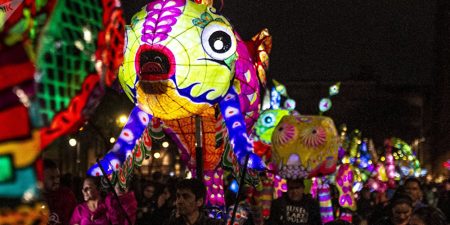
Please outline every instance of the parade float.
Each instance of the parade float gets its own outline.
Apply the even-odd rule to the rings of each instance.
[[[123,90],[135,105],[121,133],[113,147],[99,162],[88,170],[88,175],[110,177],[112,182],[126,187],[133,173],[134,168],[141,166],[144,157],[151,154],[153,141],[158,135],[156,130],[171,138],[177,145],[181,160],[195,177],[203,180],[207,188],[207,205],[224,209],[223,171],[221,162],[235,169],[236,175],[248,168],[256,171],[266,169],[266,165],[259,156],[253,153],[253,142],[249,137],[260,110],[260,91],[265,82],[265,71],[268,65],[268,54],[271,48],[271,38],[267,30],[263,30],[249,41],[243,41],[226,18],[222,16],[208,3],[179,0],[165,1],[152,1],[131,19],[131,25],[125,27],[124,61],[119,70],[118,77]]]

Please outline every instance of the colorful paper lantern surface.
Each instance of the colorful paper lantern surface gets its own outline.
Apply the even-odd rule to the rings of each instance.
[[[299,115],[295,116],[284,116],[276,128],[272,137],[273,156],[277,163],[288,170],[292,170],[292,174],[285,178],[293,178],[302,175],[301,171],[304,168],[309,177],[320,176],[326,175],[332,173],[336,170],[337,154],[340,142],[333,122],[330,118],[321,116],[307,116]]]
[[[255,126],[256,135],[260,141],[261,140],[264,143],[270,145],[272,141],[272,135],[275,128],[284,116],[289,115],[289,111],[285,109],[270,109],[263,111],[259,117]]]
[[[342,164],[337,171],[336,178],[336,186],[339,192],[339,205],[343,207],[343,208],[347,208],[352,210],[355,211],[357,206],[356,205],[356,201],[354,197],[354,193],[352,192],[352,188],[354,183],[354,179],[352,167],[348,164]]]

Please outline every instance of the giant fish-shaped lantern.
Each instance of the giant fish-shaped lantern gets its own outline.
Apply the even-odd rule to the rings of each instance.
[[[239,163],[243,164],[247,155],[249,155],[248,167],[255,169],[264,169],[265,165],[261,158],[253,153],[253,144],[247,135],[258,115],[260,86],[265,80],[264,70],[267,66],[267,52],[257,50],[261,48],[248,49],[246,43],[242,41],[226,18],[218,14],[215,9],[207,5],[185,0],[157,0],[148,4],[132,18],[131,25],[126,28],[124,61],[119,73],[119,80],[126,94],[136,105],[114,146],[100,162],[108,175],[119,168],[127,157],[132,156],[134,146],[151,119],[158,118],[167,124],[183,124],[183,120],[195,116],[214,117],[215,109],[219,109],[227,128],[230,142]],[[271,40],[265,29],[257,38],[259,42],[250,46],[257,47]],[[88,170],[89,175],[103,175],[97,164]],[[258,56],[261,61],[254,61],[254,55]]]

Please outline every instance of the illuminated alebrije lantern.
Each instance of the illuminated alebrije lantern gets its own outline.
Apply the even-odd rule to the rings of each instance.
[[[287,115],[289,115],[289,111],[285,109],[270,109],[262,112],[257,121],[255,127],[256,134],[259,140],[266,144],[271,144],[271,140],[273,132],[276,126],[281,120],[281,118]]]
[[[348,164],[342,164],[339,168],[336,175],[336,186],[339,192],[339,205],[344,208],[347,208],[352,210],[356,210],[356,202],[353,195],[352,189],[354,181],[353,172],[352,167]]]
[[[284,178],[289,178],[293,179],[308,176],[308,177],[321,176],[333,173],[336,169],[337,153],[339,148],[340,140],[333,122],[330,118],[321,116],[306,116],[298,115],[296,116],[290,115],[284,117],[276,127],[272,137],[273,157],[281,169],[286,172],[280,171],[280,174],[284,174]]]
[[[211,6],[184,0],[157,0],[148,4],[131,19],[131,25],[126,27],[126,33],[123,64],[119,70],[119,81],[124,91],[136,106],[132,111],[128,120],[114,146],[101,162],[103,167],[110,173],[123,163],[150,120],[155,117],[161,119],[170,129],[173,123],[180,125],[187,119],[197,116],[204,118],[216,118],[215,110],[219,109],[226,126],[230,144],[239,163],[244,164],[245,155],[249,155],[249,168],[263,170],[265,166],[260,157],[252,153],[253,145],[247,133],[258,114],[260,84],[265,81],[260,79],[264,70],[257,66],[263,61],[267,67],[267,56],[272,41],[266,29],[253,38],[250,45],[258,49],[251,49],[242,41],[226,18],[220,15]],[[183,133],[177,133],[179,140],[186,138]],[[90,174],[99,167],[94,166],[87,172]],[[185,147],[191,144],[180,141]],[[209,139],[204,142],[212,143],[214,140]],[[212,162],[207,162],[210,167],[214,166]],[[183,130],[178,127],[174,130]],[[256,56],[249,53],[260,54]]]
[[[333,209],[331,199],[330,189],[329,184],[325,183],[321,183],[318,187],[318,198],[320,207],[320,211],[321,219],[323,224],[334,220]]]
[[[409,145],[404,141],[398,138],[391,138],[391,142],[395,148],[399,150],[397,156],[394,155],[394,159],[395,157],[396,161],[398,156],[398,160],[400,169],[400,175],[405,177],[409,176],[413,176],[418,177],[422,175],[423,175],[419,160],[417,158],[413,152],[411,146]]]

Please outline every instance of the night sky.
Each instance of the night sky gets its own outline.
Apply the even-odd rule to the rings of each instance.
[[[247,40],[264,28],[268,28],[273,37],[273,42],[268,78],[274,78],[286,85],[289,93],[299,104],[298,111],[305,114],[318,114],[317,105],[321,97],[327,96],[327,87],[338,81],[342,81],[341,94],[333,98],[334,106],[327,115],[333,117],[337,125],[346,123],[350,129],[359,128],[368,136],[376,138],[376,143],[381,143],[383,138],[390,136],[397,136],[409,141],[424,134],[423,125],[423,108],[432,93],[430,91],[435,83],[436,66],[435,25],[436,4],[434,0],[408,0],[403,1],[381,0],[288,0],[284,1],[268,0],[224,0],[222,13],[227,17],[241,36]],[[122,3],[127,21],[148,1],[127,1]],[[215,1],[216,8],[220,8],[220,1]]]

